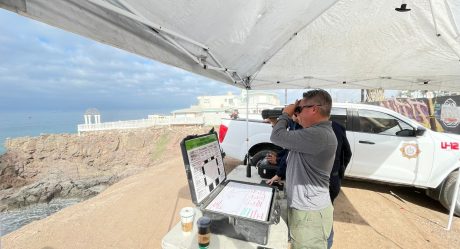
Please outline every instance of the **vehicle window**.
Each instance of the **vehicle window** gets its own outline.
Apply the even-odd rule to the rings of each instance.
[[[346,108],[332,108],[331,111],[331,115],[330,120],[334,121],[342,125],[346,128],[347,126],[347,119]]]
[[[358,110],[359,118],[359,131],[361,132],[378,134],[385,135],[397,135],[397,132],[404,130],[413,130],[413,128],[408,124],[390,115],[380,112],[376,111],[364,110]]]

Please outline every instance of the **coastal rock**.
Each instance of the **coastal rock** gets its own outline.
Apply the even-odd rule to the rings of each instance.
[[[154,166],[158,162],[180,155],[179,143],[186,135],[205,133],[212,127],[181,127],[179,128],[155,128],[84,133],[79,136],[75,134],[50,134],[37,137],[25,137],[7,140],[5,144],[7,152],[0,156],[0,210],[22,207],[33,203],[48,202],[56,197],[67,198],[86,198],[96,195],[112,184],[128,176],[138,173],[146,168]]]

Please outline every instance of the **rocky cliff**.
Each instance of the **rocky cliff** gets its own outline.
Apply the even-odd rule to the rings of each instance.
[[[205,133],[212,127],[174,127],[172,128],[156,128],[133,130],[97,132],[85,133],[79,136],[75,134],[66,134],[44,135],[37,137],[26,137],[7,140],[5,145],[7,152],[0,157],[0,211],[39,202],[47,202],[56,197],[70,198],[77,197],[87,198],[102,191],[108,186],[121,179],[134,174],[148,167],[154,167],[156,163],[180,155],[180,142],[186,135]]]

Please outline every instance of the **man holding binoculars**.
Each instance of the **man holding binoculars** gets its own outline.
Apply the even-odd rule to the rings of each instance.
[[[270,138],[273,143],[289,150],[286,173],[286,191],[288,206],[288,219],[292,248],[327,248],[327,239],[331,232],[333,220],[333,208],[329,193],[329,178],[333,166],[337,145],[337,140],[329,120],[332,104],[331,96],[325,90],[319,89],[306,92],[301,100],[284,108],[283,113],[275,124]],[[304,128],[299,130],[287,130],[290,120],[295,113],[298,123]]]

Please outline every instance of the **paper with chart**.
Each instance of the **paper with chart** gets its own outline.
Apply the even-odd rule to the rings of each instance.
[[[225,174],[223,162],[216,134],[211,134],[209,135],[196,138],[185,141],[185,145],[190,165],[197,203],[199,203],[217,186],[225,179]]]
[[[267,221],[268,219],[273,192],[272,188],[264,186],[254,185],[236,182],[229,182],[219,194],[206,208],[206,210],[254,219],[262,221]]]

